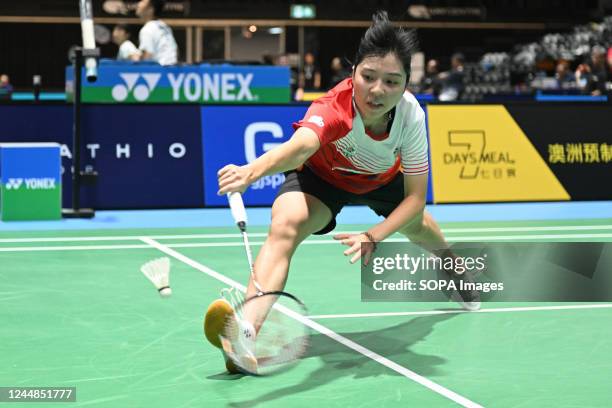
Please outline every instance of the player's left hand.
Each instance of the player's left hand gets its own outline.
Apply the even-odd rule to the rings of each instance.
[[[362,233],[352,234],[342,233],[344,234],[336,234],[333,238],[341,242],[341,244],[348,246],[350,248],[344,251],[344,255],[347,256],[353,255],[350,260],[351,263],[354,263],[361,258],[363,258],[363,264],[368,265],[374,250],[374,245],[365,245],[362,247],[361,243],[369,243],[371,242],[366,235]]]

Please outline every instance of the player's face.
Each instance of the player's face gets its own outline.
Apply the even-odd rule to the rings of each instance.
[[[374,56],[364,58],[364,60],[358,64],[353,73],[353,77],[355,101],[361,115],[365,119],[369,121],[375,121],[388,113],[400,100],[405,90],[407,76],[405,71],[401,62],[394,53],[390,53],[383,57]]]

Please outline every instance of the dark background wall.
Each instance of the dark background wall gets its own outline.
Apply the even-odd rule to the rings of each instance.
[[[317,20],[369,20],[372,12],[378,9],[386,9],[394,19],[406,21],[447,22],[468,21],[476,23],[489,22],[540,22],[545,28],[536,30],[498,29],[493,30],[424,28],[418,30],[420,48],[427,58],[440,58],[443,67],[448,65],[449,55],[460,50],[472,61],[485,52],[510,51],[515,45],[537,40],[547,33],[571,30],[573,26],[590,21],[600,21],[606,13],[612,14],[612,0],[436,0],[424,2],[418,1],[374,0],[309,1],[317,7]],[[43,75],[43,89],[60,90],[64,88],[64,69],[68,62],[67,53],[71,46],[80,43],[80,26],[75,24],[0,23],[0,73],[8,73],[17,90],[30,90],[33,74]],[[240,18],[289,19],[289,5],[297,2],[288,0],[169,0],[171,7],[166,13],[165,18]],[[330,60],[336,56],[351,60],[364,28],[306,27],[306,50],[316,53],[324,78],[328,77]],[[18,2],[0,2],[0,16],[54,16],[59,17],[78,16],[77,0],[22,0]],[[425,3],[430,9],[445,10],[459,10],[468,8],[481,10],[478,16],[432,15],[430,19],[416,19],[410,16],[409,7]],[[297,27],[287,27],[286,50],[291,53],[297,53]],[[94,1],[95,17],[135,17],[131,11],[126,15],[110,15],[103,10],[104,0]],[[101,45],[102,57],[113,58],[118,50],[113,44]],[[180,49],[185,50],[185,29],[175,27],[175,35]],[[132,26],[136,43],[139,25]],[[130,11],[137,1],[125,1]]]

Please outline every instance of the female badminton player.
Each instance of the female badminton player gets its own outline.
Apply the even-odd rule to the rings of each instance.
[[[291,258],[298,245],[311,234],[323,234],[332,231],[336,224],[335,217],[347,203],[367,206],[385,219],[361,233],[335,235],[334,239],[349,247],[344,252],[352,264],[361,258],[367,263],[377,243],[398,232],[437,256],[447,256],[451,253],[439,227],[425,208],[428,176],[428,150],[425,115],[417,100],[406,90],[409,78],[411,55],[415,45],[414,33],[392,26],[385,11],[373,14],[373,22],[362,39],[355,57],[352,75],[312,103],[303,119],[294,124],[295,132],[291,139],[246,165],[229,164],[218,171],[219,194],[244,191],[254,182],[264,176],[286,171],[286,179],[273,203],[271,225],[266,239],[256,259],[254,267],[260,285],[268,291],[282,290],[286,282]],[[474,310],[480,307],[478,292],[463,291],[461,295],[463,308]],[[255,294],[256,289],[251,279],[247,291],[247,299]]]

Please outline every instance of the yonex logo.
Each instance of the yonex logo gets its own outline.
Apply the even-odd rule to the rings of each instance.
[[[25,183],[26,189],[31,190],[43,190],[54,189],[56,186],[56,180],[52,178],[29,178],[25,179],[21,178],[8,178],[8,181],[5,186],[7,190],[18,190]]]
[[[131,92],[136,100],[141,102],[147,100],[150,95],[158,84],[161,74],[157,73],[147,73],[143,74],[135,73],[120,73],[119,75],[125,83],[123,84],[118,84],[113,87],[112,92],[112,96],[115,101],[121,102],[126,100]],[[141,83],[137,84],[138,80],[142,76],[146,84]]]
[[[23,182],[23,179],[21,178],[9,178],[8,181],[5,186],[7,190],[11,190],[12,189],[16,190],[19,189]]]

